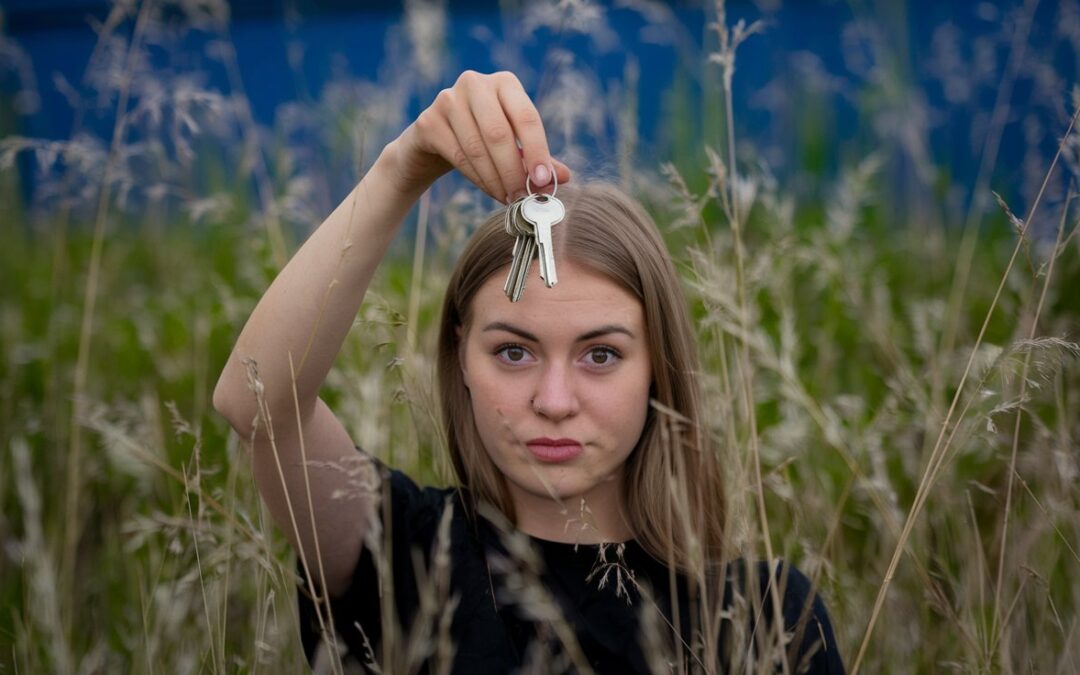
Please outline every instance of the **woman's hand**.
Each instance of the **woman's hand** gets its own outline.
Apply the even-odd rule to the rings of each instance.
[[[497,201],[505,203],[526,190],[526,171],[530,171],[530,185],[537,189],[551,182],[550,171],[555,169],[559,183],[568,182],[571,176],[569,168],[551,157],[540,115],[515,75],[505,71],[488,75],[466,70],[451,88],[442,90],[431,105],[395,140],[398,187],[405,193],[423,191],[440,176],[455,168]]]

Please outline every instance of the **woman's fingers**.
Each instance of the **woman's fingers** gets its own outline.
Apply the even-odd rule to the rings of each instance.
[[[552,163],[555,169],[557,176],[557,180],[560,185],[569,181],[572,177],[572,172],[567,165],[556,159],[552,158]],[[522,159],[524,163],[524,153],[520,146],[518,150],[519,155]],[[530,181],[534,180],[530,174]]]
[[[429,122],[428,129],[437,154],[441,155],[471,181],[479,186],[484,187],[484,181],[458,143],[454,131],[445,117],[439,116],[433,116]]]
[[[535,106],[516,77],[510,73],[500,73],[497,89],[497,95],[503,111],[513,128],[514,134],[521,143],[522,157],[533,187],[542,187],[551,182],[551,171],[553,163],[541,118]],[[518,189],[524,188],[523,183]]]
[[[500,178],[504,194],[511,198],[525,187],[525,170],[516,140],[518,136],[514,124],[516,111],[504,108],[500,96],[500,88],[521,88],[515,77],[507,72],[489,76],[477,76],[467,79],[463,76],[462,83],[466,91],[471,109],[494,166]]]
[[[475,182],[490,195],[501,201],[505,198],[506,192],[502,185],[501,179],[481,133],[468,100],[460,89],[460,82],[446,94],[450,99],[447,107],[447,120],[453,132],[460,154],[450,159],[457,166],[467,162],[472,166],[480,180]]]
[[[559,185],[570,181],[572,177],[572,172],[569,167],[558,160],[552,159],[556,171]]]
[[[570,181],[571,172],[565,165],[552,158],[539,112],[516,76],[507,71],[488,75],[467,71],[460,76],[452,89],[451,125],[458,136],[457,141],[483,181],[477,184],[497,199],[508,200],[525,191],[527,173],[533,190],[552,184],[552,171],[556,172],[558,182]],[[467,113],[461,109],[462,104],[468,107]]]
[[[418,119],[410,136],[415,142],[408,144],[421,152],[409,154],[418,176],[438,175],[446,164],[452,165],[497,201],[509,200],[525,190],[527,171],[534,191],[551,184],[553,169],[560,184],[570,180],[571,170],[551,157],[540,115],[518,79],[512,73],[504,72],[488,75],[467,71],[460,76],[454,86],[439,93],[435,101]]]

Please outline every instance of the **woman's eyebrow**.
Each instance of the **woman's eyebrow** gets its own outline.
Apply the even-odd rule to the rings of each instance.
[[[614,333],[620,333],[624,334],[632,339],[635,337],[632,331],[625,327],[617,324],[607,324],[582,334],[577,338],[576,342],[583,342]]]
[[[588,341],[596,338],[615,333],[625,334],[632,339],[635,337],[632,331],[620,324],[607,324],[586,332],[578,336],[575,341],[580,342]],[[499,330],[509,332],[529,341],[540,342],[539,338],[530,332],[506,322],[496,321],[488,324],[483,328],[483,332]]]
[[[512,333],[526,340],[539,343],[539,339],[533,334],[520,328],[508,323],[500,321],[496,321],[488,324],[482,330],[484,332],[500,330]]]

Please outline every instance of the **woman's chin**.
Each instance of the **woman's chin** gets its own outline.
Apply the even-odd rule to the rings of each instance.
[[[597,488],[610,485],[610,481],[598,481],[594,478],[576,475],[563,469],[557,472],[541,471],[539,477],[535,474],[518,484],[532,499],[550,501],[571,512],[575,513],[582,508],[581,503],[583,499],[587,507],[591,497],[595,497]]]

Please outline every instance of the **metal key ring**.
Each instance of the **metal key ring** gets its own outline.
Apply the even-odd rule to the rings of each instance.
[[[557,173],[553,168],[552,172],[553,184],[553,192],[549,195],[544,195],[554,199],[557,192],[558,184]],[[545,194],[546,193],[538,193],[534,194],[531,189],[530,177],[527,172],[526,179],[526,185],[528,196],[532,197]]]

